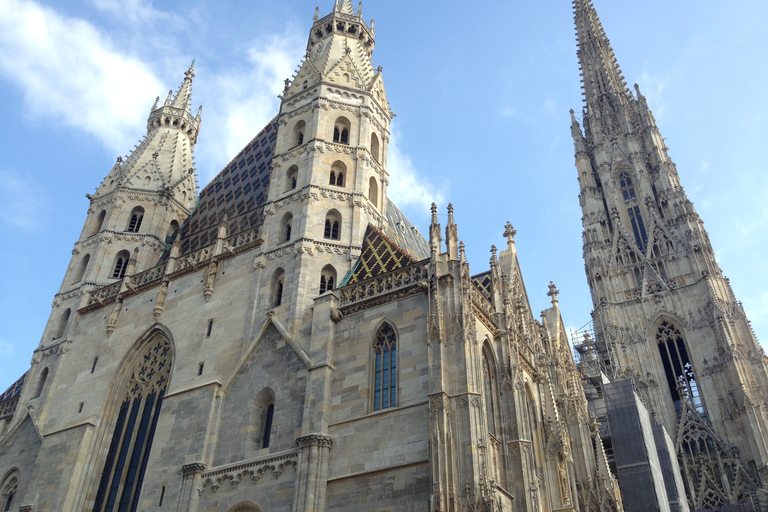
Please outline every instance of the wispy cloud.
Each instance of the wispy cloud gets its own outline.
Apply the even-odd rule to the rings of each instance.
[[[155,21],[168,18],[171,14],[159,11],[152,6],[151,3],[144,0],[93,0],[93,4],[96,8],[114,15],[120,17],[120,19],[134,23],[140,21],[146,21],[150,20]]]
[[[2,338],[0,338],[0,356],[10,356],[14,351],[14,347],[11,343],[6,340]]]
[[[390,175],[390,182],[387,189],[389,198],[399,206],[403,208],[413,207],[425,212],[429,210],[431,203],[441,204],[444,200],[445,195],[444,186],[437,186],[426,179],[416,168],[408,154],[401,150],[397,143],[398,135],[397,131],[393,129],[388,149],[388,171]]]
[[[24,177],[14,172],[0,170],[0,195],[3,199],[3,208],[0,208],[0,220],[5,224],[24,230],[36,230],[42,225],[42,213],[39,209],[41,205],[48,204],[43,200],[44,193],[42,187],[28,177]]]
[[[253,41],[247,53],[249,66],[245,69],[228,70],[216,76],[209,76],[197,83],[203,96],[217,99],[215,104],[206,106],[201,146],[208,154],[197,153],[213,168],[203,170],[204,177],[210,177],[218,171],[218,167],[236,155],[269,121],[278,112],[279,102],[277,95],[282,91],[285,79],[291,77],[295,66],[303,53],[305,42],[296,35],[301,32],[288,26],[284,33]]]
[[[88,22],[63,16],[33,1],[0,0],[0,75],[22,88],[28,111],[38,118],[59,120],[90,133],[115,152],[121,152],[131,146],[145,121],[152,99],[165,88],[158,79],[139,59],[117,51],[109,38]]]

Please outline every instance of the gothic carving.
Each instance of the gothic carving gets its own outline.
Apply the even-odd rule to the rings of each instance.
[[[215,494],[223,485],[229,484],[233,489],[246,480],[256,484],[264,477],[271,475],[276,480],[280,478],[287,469],[296,469],[298,465],[298,452],[278,457],[258,460],[247,462],[225,470],[218,470],[214,469],[202,474],[202,484],[198,489],[198,493],[201,497],[208,489]]]

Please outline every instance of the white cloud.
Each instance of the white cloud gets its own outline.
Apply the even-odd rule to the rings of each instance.
[[[205,107],[200,146],[204,147],[207,154],[198,153],[212,168],[203,168],[203,179],[212,177],[220,167],[233,157],[278,113],[279,101],[276,96],[282,92],[285,79],[291,77],[294,69],[303,53],[305,42],[297,36],[298,30],[288,27],[284,34],[253,42],[248,52],[249,69],[234,70],[200,80],[197,85],[204,97],[215,99],[215,104]]]
[[[52,118],[90,133],[115,152],[123,152],[135,142],[135,134],[140,133],[151,105],[149,98],[154,98],[164,87],[154,74],[138,59],[118,52],[109,38],[85,21],[65,17],[32,1],[0,0],[0,73],[7,80],[14,82],[22,89],[27,107],[34,116],[48,120]]]
[[[11,343],[4,339],[0,338],[0,356],[9,356],[13,353],[14,349],[13,345]]]
[[[42,200],[44,192],[40,186],[27,177],[23,177],[14,172],[0,171],[0,197],[3,197],[3,208],[0,208],[0,222],[25,230],[33,230],[42,225],[41,213],[38,209],[39,205],[47,204],[47,201]],[[0,345],[0,354],[3,349]],[[30,198],[37,198],[31,201]]]
[[[132,22],[153,20],[156,21],[160,18],[167,18],[168,14],[154,9],[151,4],[143,0],[93,0],[93,5],[97,8],[103,11],[108,12],[125,20]]]
[[[393,129],[388,149],[387,169],[390,175],[390,181],[387,189],[388,197],[401,208],[415,207],[425,212],[429,210],[431,203],[441,204],[444,200],[444,191],[425,179],[423,175],[419,173],[409,156],[401,150],[397,144],[398,133]]]

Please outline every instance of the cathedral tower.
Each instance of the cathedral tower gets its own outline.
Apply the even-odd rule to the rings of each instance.
[[[573,1],[584,96],[583,129],[572,110],[572,127],[583,217],[583,250],[594,307],[593,316],[599,357],[618,379],[631,378],[655,421],[661,424],[675,440],[693,508],[741,501],[738,489],[708,493],[708,479],[722,478],[703,469],[706,455],[685,448],[685,435],[695,430],[712,440],[713,451],[722,451],[757,484],[768,481],[768,419],[766,415],[768,375],[766,358],[734,293],[719,267],[703,223],[687,196],[652,114],[637,85],[633,94],[626,86],[612,48],[590,0]]]
[[[190,111],[194,62],[177,91],[170,91],[163,104],[158,97],[149,115],[146,135],[128,156],[120,157],[93,195],[87,194],[90,204],[82,232],[72,252],[73,256],[65,274],[60,290],[54,301],[54,310],[45,329],[41,346],[47,345],[53,340],[64,339],[69,325],[75,318],[75,311],[89,303],[89,291],[117,282],[125,276],[155,266],[167,245],[167,241],[187,218],[194,207],[197,190],[193,153],[201,122],[201,106],[195,118]]]
[[[286,80],[280,111],[263,233],[266,257],[264,264],[272,282],[264,288],[262,299],[267,308],[283,306],[277,313],[292,332],[305,322],[315,297],[336,287],[359,256],[364,235],[369,224],[380,227],[386,222],[388,172],[386,168],[390,121],[393,116],[389,108],[382,79],[382,68],[374,69],[371,60],[375,44],[373,22],[368,26],[362,18],[362,2],[355,12],[350,0],[336,1],[332,12],[321,18],[316,10],[305,56],[292,80]]]

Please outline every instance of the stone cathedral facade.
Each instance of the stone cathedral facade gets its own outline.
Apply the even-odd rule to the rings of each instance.
[[[92,196],[85,221],[31,367],[0,399],[0,511],[320,512],[325,511],[529,512],[642,510],[622,497],[622,469],[605,447],[620,449],[604,426],[598,399],[613,380],[629,379],[640,409],[674,440],[680,430],[719,457],[703,461],[699,452],[660,450],[657,458],[681,476],[699,475],[689,500],[707,495],[706,505],[759,503],[767,460],[762,433],[765,422],[765,358],[714,259],[700,221],[684,194],[644,99],[626,92],[591,3],[577,0],[575,8],[587,100],[583,133],[574,116],[573,129],[582,194],[588,276],[595,300],[595,339],[580,346],[580,361],[574,359],[559,310],[557,287],[549,286],[550,308],[534,315],[518,262],[512,224],[501,227],[503,250],[491,249],[490,265],[479,274],[470,272],[451,205],[444,230],[435,205],[425,238],[387,197],[390,111],[381,68],[372,67],[375,32],[348,0],[336,0],[330,15],[316,11],[305,55],[295,76],[285,82],[279,114],[198,194],[193,154],[202,123],[202,111],[191,112],[194,65],[179,88],[151,108],[145,137],[129,156],[119,159]],[[733,486],[729,495],[715,504],[710,487]]]

